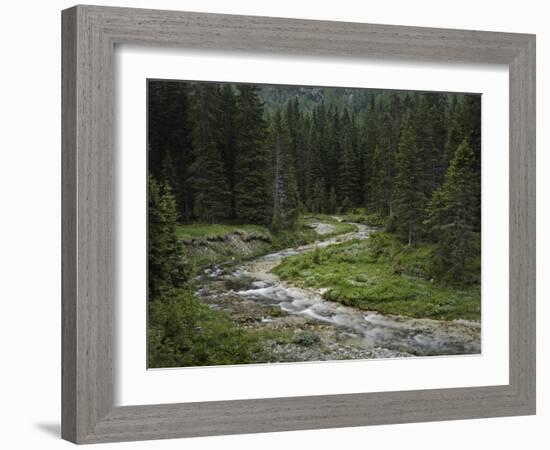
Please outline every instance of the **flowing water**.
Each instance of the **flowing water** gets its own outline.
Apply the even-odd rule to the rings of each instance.
[[[300,247],[281,250],[242,263],[214,266],[206,270],[204,275],[199,277],[197,294],[212,307],[224,310],[236,319],[246,323],[251,327],[260,327],[300,331],[309,330],[320,336],[324,350],[304,349],[299,346],[288,346],[274,345],[274,361],[343,359],[470,354],[480,354],[480,323],[461,321],[443,321],[392,316],[357,309],[322,299],[322,290],[298,288],[280,280],[271,270],[287,257],[312,251],[317,247],[321,248],[351,239],[367,239],[374,229],[356,223],[357,231]]]

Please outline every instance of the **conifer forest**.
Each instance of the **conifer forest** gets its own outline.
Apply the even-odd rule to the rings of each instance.
[[[481,96],[477,94],[378,90],[373,89],[147,80],[148,231],[148,367],[174,367],[406,357],[480,353],[481,263]]]

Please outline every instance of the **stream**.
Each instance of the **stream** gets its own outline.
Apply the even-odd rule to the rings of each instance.
[[[345,306],[322,298],[323,290],[295,287],[279,279],[271,270],[287,257],[312,251],[317,247],[322,248],[352,239],[367,239],[374,229],[361,224],[354,224],[358,230],[303,246],[285,249],[246,261],[210,267],[197,280],[197,295],[213,308],[225,311],[234,320],[250,328],[262,328],[317,335],[316,345],[304,345],[299,340],[295,343],[268,342],[271,358],[270,362],[309,361],[348,359],[392,358],[416,356],[479,354],[481,350],[480,337],[480,323],[460,320],[450,321],[411,318],[386,315]],[[316,228],[320,235],[330,231],[325,224],[318,224]]]

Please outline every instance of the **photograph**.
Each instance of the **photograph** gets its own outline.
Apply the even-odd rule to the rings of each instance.
[[[185,80],[147,79],[147,236],[147,365],[148,369],[471,355],[481,355],[481,93],[390,90],[350,87],[304,86]]]

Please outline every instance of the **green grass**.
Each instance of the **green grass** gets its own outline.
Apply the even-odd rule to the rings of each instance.
[[[354,225],[339,222],[329,215],[321,215],[301,217],[293,230],[281,231],[275,234],[266,227],[250,224],[236,224],[226,223],[206,224],[202,223],[182,224],[177,225],[176,232],[178,239],[185,242],[205,245],[184,245],[184,254],[190,264],[192,271],[196,273],[209,266],[231,260],[237,260],[253,258],[274,251],[307,244],[319,240],[327,239],[336,235],[357,230]],[[239,233],[246,237],[255,236],[261,238],[248,246],[236,246],[230,242],[226,242],[224,238],[235,233]],[[310,225],[315,222],[331,223],[335,228],[333,232],[320,236]],[[207,246],[210,251],[204,251]]]
[[[424,244],[409,248],[401,244],[397,238],[392,235],[380,232],[372,235],[369,239],[361,241],[354,240],[315,251],[311,253],[288,258],[274,270],[281,278],[303,286],[328,289],[323,295],[326,299],[365,310],[371,310],[386,314],[395,314],[413,317],[449,320],[457,319],[480,320],[480,288],[479,284],[462,287],[457,287],[435,282],[430,276],[431,253],[433,249],[430,245]]]
[[[255,233],[268,236],[270,231],[266,228],[258,225],[246,224],[242,225],[226,224],[215,224],[193,223],[191,224],[178,224],[177,227],[176,232],[178,239],[187,240],[224,236],[231,233],[238,232]]]
[[[334,236],[346,233],[357,231],[357,227],[355,225],[337,220],[334,215],[323,214],[319,213],[311,214],[304,215],[303,220],[303,224],[307,227],[319,222],[329,224],[334,226],[334,231],[321,235],[322,236],[316,235],[317,239],[327,239]]]
[[[257,363],[269,361],[271,357],[270,352],[264,344],[267,342],[284,343],[292,342],[293,332],[268,329],[250,329],[233,322],[224,312],[214,310],[204,304],[188,289],[177,289],[172,295],[159,298],[149,302],[148,333],[148,367],[155,368],[239,364]]]
[[[386,222],[386,218],[380,214],[376,213],[367,213],[364,208],[358,208],[352,212],[348,213],[343,216],[343,220],[351,222],[359,223],[370,226],[379,227],[384,226]]]

